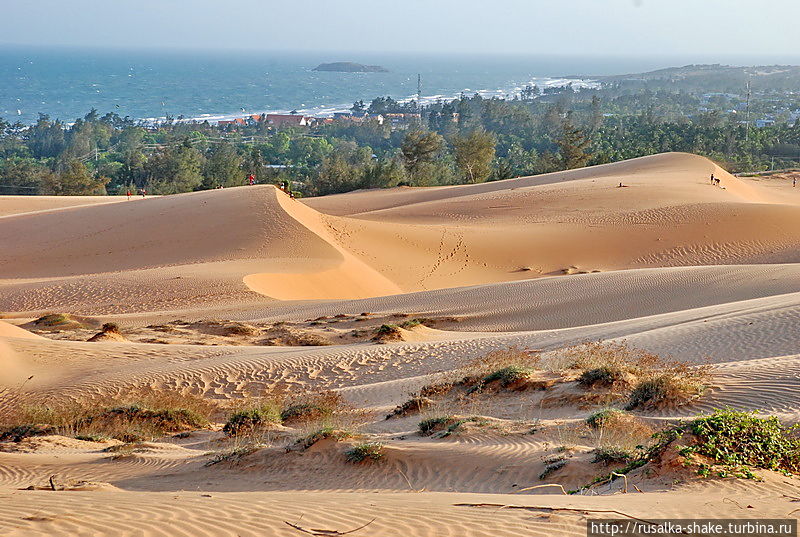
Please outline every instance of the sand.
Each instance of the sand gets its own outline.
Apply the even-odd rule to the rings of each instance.
[[[89,442],[54,434],[0,445],[0,528],[4,535],[302,535],[289,524],[344,532],[375,520],[354,535],[581,535],[593,510],[617,510],[636,517],[796,517],[800,480],[765,471],[762,482],[700,477],[674,469],[655,477],[631,473],[630,481],[644,492],[624,492],[621,481],[594,489],[592,495],[564,496],[557,487],[517,490],[550,482],[578,488],[599,473],[586,438],[564,438],[591,410],[569,401],[567,388],[483,398],[468,408],[441,408],[385,421],[384,416],[420,388],[494,350],[512,347],[549,351],[591,340],[618,341],[693,364],[708,364],[713,380],[705,395],[688,405],[641,413],[653,425],[726,406],[777,415],[789,423],[800,420],[800,194],[786,181],[734,177],[701,156],[671,153],[589,168],[475,185],[427,188],[402,187],[294,201],[272,186],[243,187],[145,199],[0,197],[0,357],[7,367],[0,381],[3,408],[60,398],[82,401],[140,388],[192,393],[229,406],[267,393],[333,389],[364,414],[359,435],[385,443],[386,456],[380,463],[356,465],[344,462],[344,452],[357,440],[323,441],[302,452],[284,449],[293,428],[280,433],[262,448],[231,461],[205,466],[227,446],[218,417],[210,429],[147,443],[112,461],[105,449],[117,441]],[[489,426],[473,426],[445,439],[416,434],[418,420],[438,412],[487,416]],[[566,443],[569,464],[544,480],[538,477]],[[117,322],[123,335],[113,340],[87,341],[105,322]],[[72,314],[71,324],[50,326],[32,321],[47,313]],[[371,336],[382,325],[398,325],[397,338],[375,343]],[[46,488],[52,474],[69,490],[19,490],[30,486]],[[710,173],[721,179],[721,188],[710,184]]]

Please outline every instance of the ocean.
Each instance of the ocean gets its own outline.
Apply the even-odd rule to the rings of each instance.
[[[516,93],[528,83],[542,86],[566,84],[565,76],[582,76],[580,83],[591,84],[591,76],[634,72],[670,66],[667,59],[605,58],[526,56],[434,55],[312,52],[179,52],[67,49],[54,50],[14,46],[0,47],[0,116],[8,121],[35,122],[40,112],[69,123],[95,107],[100,113],[112,112],[139,120],[153,121],[170,116],[212,121],[254,113],[296,111],[309,115],[325,116],[349,108],[356,99],[368,102],[378,96],[390,96],[399,100],[416,97],[419,74],[422,81],[422,95],[425,102],[457,97],[460,93],[507,97]],[[317,64],[335,61],[349,61],[384,66],[389,73],[345,73],[312,71]]]

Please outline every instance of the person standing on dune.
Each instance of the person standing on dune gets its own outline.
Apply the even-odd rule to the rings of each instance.
[[[712,185],[715,184],[715,178],[713,172],[710,177],[710,180]]]
[[[251,186],[255,184],[255,178],[254,174],[249,174],[248,177],[248,182]]]
[[[131,198],[131,192],[130,188],[128,189],[127,190],[127,199],[130,200]]]

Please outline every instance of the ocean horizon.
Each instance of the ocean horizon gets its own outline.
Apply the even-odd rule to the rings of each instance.
[[[455,98],[460,94],[479,94],[485,97],[512,97],[528,84],[547,86],[591,83],[592,76],[631,73],[693,63],[686,58],[663,58],[452,54],[432,55],[393,53],[336,52],[171,51],[139,50],[53,49],[0,45],[0,116],[11,122],[34,123],[40,112],[69,123],[95,107],[101,114],[112,112],[138,120],[155,121],[168,117],[213,121],[255,113],[296,111],[305,115],[324,116],[349,108],[357,100],[370,101],[377,96],[389,96],[400,101],[417,98],[417,75],[421,75],[423,103]],[[335,61],[349,61],[386,67],[388,73],[346,73],[313,71],[318,64]],[[753,64],[757,58],[741,59]]]

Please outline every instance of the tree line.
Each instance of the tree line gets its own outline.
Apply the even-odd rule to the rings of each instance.
[[[360,121],[339,120],[310,129],[292,128],[277,130],[263,124],[232,126],[171,121],[148,126],[112,113],[101,115],[94,109],[69,125],[42,114],[34,125],[12,124],[0,119],[0,194],[105,195],[145,188],[156,195],[241,185],[251,173],[261,183],[290,181],[299,195],[321,195],[358,189],[406,185],[421,186],[472,183],[538,174],[621,160],[667,151],[685,151],[709,156],[733,172],[765,169],[776,158],[785,165],[800,165],[800,125],[783,123],[757,129],[741,123],[740,116],[725,110],[726,102],[696,114],[698,96],[646,89],[623,90],[617,85],[597,89],[527,88],[514,99],[485,99],[476,94],[420,107],[414,102],[400,103],[388,97],[378,97],[368,105],[360,101],[352,106]],[[399,126],[370,115],[400,113],[410,116]]]

